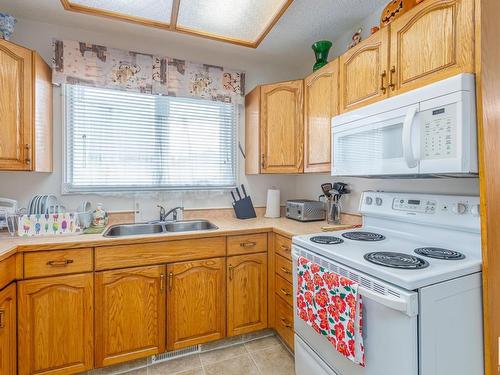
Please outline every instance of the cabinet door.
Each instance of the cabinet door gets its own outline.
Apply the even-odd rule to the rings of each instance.
[[[340,103],[340,112],[346,112],[354,109],[383,99],[388,96],[387,84],[389,47],[389,38],[388,28],[384,28],[379,31],[348,51],[340,57],[340,91],[339,95]]]
[[[1,291],[0,292],[0,374],[5,375],[17,375],[17,370],[16,362],[17,358],[17,339],[16,298],[16,284],[12,284]]]
[[[165,348],[165,266],[160,266],[147,267],[108,271],[96,273],[96,367],[100,367],[149,356],[163,352]]]
[[[18,360],[19,375],[48,374],[70,374],[82,372],[93,368],[94,359],[93,354],[94,312],[93,275],[89,273],[68,276],[56,277],[19,282],[18,316],[19,362]]]
[[[391,24],[391,68],[393,72],[393,81],[394,85],[390,90],[400,93],[464,72],[474,72],[474,0],[427,0],[399,18]]]
[[[304,172],[330,172],[331,168],[331,121],[332,117],[338,114],[338,73],[339,69],[338,60],[334,60],[305,79],[305,85],[304,89],[305,93],[304,120],[305,133],[304,144]]]
[[[262,329],[267,328],[267,253],[257,253],[259,254],[246,255],[229,257],[227,261],[228,289],[228,318],[227,322],[228,336],[234,336]]]
[[[225,258],[215,258],[201,261],[176,263],[167,266],[168,278],[167,311],[167,350],[174,350],[219,339],[225,337],[226,316],[225,311],[226,302],[225,267]]]
[[[0,136],[0,170],[31,170],[31,159],[32,135],[31,131],[32,109],[32,51],[0,39],[0,125],[1,129]]]
[[[261,87],[261,173],[298,173],[303,172],[303,81],[299,80],[275,84],[267,85]]]

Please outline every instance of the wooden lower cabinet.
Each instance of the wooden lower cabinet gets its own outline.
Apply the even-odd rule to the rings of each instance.
[[[92,273],[64,276],[24,281],[18,282],[18,346],[18,375],[24,375],[42,374],[47,375],[58,375],[79,373],[93,368],[94,362],[94,282]]]
[[[227,322],[227,336],[234,336],[267,328],[267,253],[260,253],[256,254],[229,257],[227,260],[227,313],[228,317]]]
[[[213,258],[198,261],[174,263],[167,266],[168,281],[167,294],[167,350],[176,350],[189,346],[220,339],[225,337],[226,331],[226,258]]]
[[[0,375],[17,375],[17,331],[16,333],[17,327],[16,294],[16,284],[14,283],[0,291]]]
[[[100,272],[96,273],[96,340],[96,349],[95,353],[96,361],[96,368],[157,354],[165,350],[165,310],[166,306],[165,291],[165,266],[153,266]]]

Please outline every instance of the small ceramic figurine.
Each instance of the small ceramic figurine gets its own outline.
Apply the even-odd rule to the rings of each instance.
[[[7,40],[10,40],[10,38],[14,30],[15,25],[17,21],[16,18],[8,14],[0,12],[0,38]]]
[[[92,226],[95,227],[104,227],[106,226],[108,222],[108,218],[107,213],[103,210],[102,203],[98,203],[96,210],[93,212],[92,217]]]
[[[348,49],[350,49],[352,48],[361,42],[362,36],[361,37],[362,32],[362,28],[359,28],[357,32],[352,36],[352,41],[350,45],[349,44]]]
[[[380,26],[384,27],[388,25],[393,21],[408,11],[413,8],[424,0],[391,0],[384,9],[381,15]]]

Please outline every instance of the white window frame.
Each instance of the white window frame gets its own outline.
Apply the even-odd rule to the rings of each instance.
[[[126,187],[124,188],[114,187],[104,188],[74,188],[67,183],[69,161],[67,156],[68,152],[67,148],[68,144],[67,117],[67,99],[66,84],[60,85],[61,95],[61,113],[62,135],[62,153],[61,157],[62,161],[62,172],[61,191],[63,195],[97,194],[106,195],[111,195],[127,193],[140,194],[141,192],[145,193],[149,193],[157,191],[229,191],[240,185],[240,174],[239,149],[240,139],[241,105],[235,105],[234,124],[234,132],[235,141],[233,145],[233,151],[235,156],[233,168],[235,175],[235,183],[230,186],[211,187],[193,186],[172,187],[158,186],[131,188]]]

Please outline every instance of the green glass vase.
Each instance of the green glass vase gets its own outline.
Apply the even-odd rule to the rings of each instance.
[[[330,50],[332,46],[332,42],[328,41],[318,41],[318,42],[313,43],[312,48],[315,54],[316,60],[316,62],[313,67],[313,71],[315,71],[326,65],[328,62],[328,55]]]

